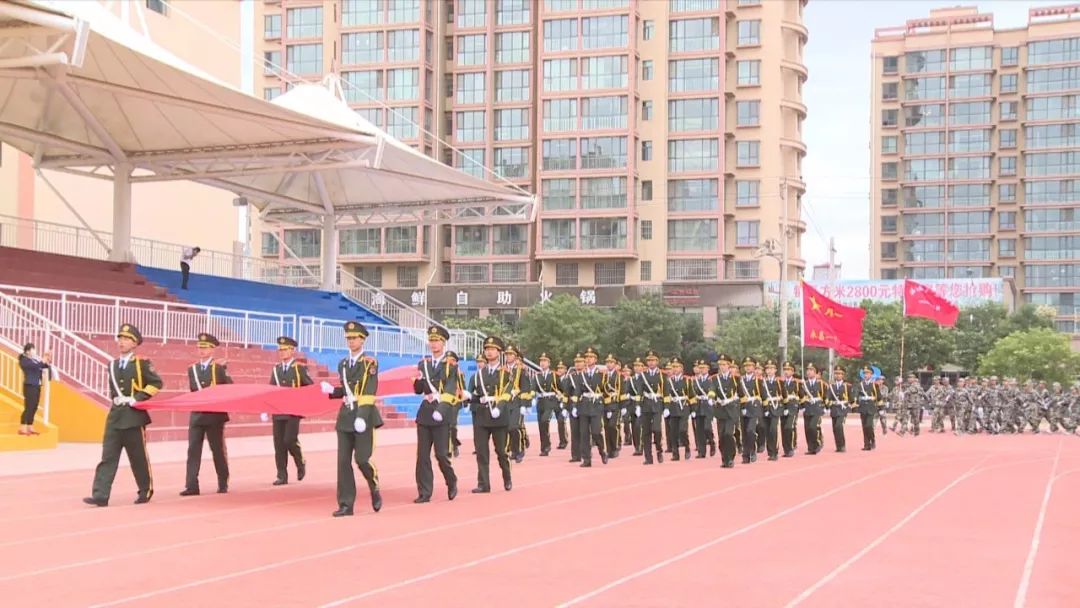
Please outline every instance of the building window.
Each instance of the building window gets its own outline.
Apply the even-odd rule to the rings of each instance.
[[[1000,76],[999,92],[1002,94],[1016,93],[1018,89],[1018,74],[1004,74]]]
[[[456,113],[456,119],[455,140],[462,142],[483,142],[485,139],[486,125],[486,111],[464,111]]]
[[[496,102],[522,101],[528,101],[530,98],[530,70],[507,70],[495,72],[496,90]]]
[[[669,40],[669,51],[674,52],[698,52],[718,49],[720,37],[719,33],[720,23],[719,17],[694,19],[676,20],[670,21]],[[743,42],[742,34],[745,24],[757,24],[757,29],[747,26],[748,33],[752,30],[755,38],[760,28],[760,21],[745,21],[739,22],[740,36],[740,44],[756,44],[756,42]]]
[[[1017,120],[1017,102],[1000,102],[999,106],[1000,110],[1000,120],[1004,121],[1009,120]]]
[[[1017,147],[1017,129],[1001,129],[999,132],[999,148],[1004,149],[1009,149]]]
[[[279,241],[276,234],[272,232],[261,232],[261,255],[264,257],[277,257],[279,254]]]
[[[1001,65],[1005,67],[1018,66],[1019,51],[1019,47],[1003,47],[1001,50]]]
[[[594,137],[592,138],[581,138],[580,143],[581,169],[606,169],[627,168],[627,137]]]
[[[271,101],[277,97],[281,94],[281,87],[264,87],[264,100]]]
[[[1016,184],[998,184],[998,201],[1002,203],[1010,203],[1016,201]]]
[[[574,139],[552,139],[548,140],[544,140],[542,146],[542,170],[563,171],[572,170],[577,168],[577,147]]]
[[[881,138],[881,154],[896,154],[898,150],[898,136],[885,136]]]
[[[486,17],[486,8],[488,0],[457,0],[458,4],[457,25],[462,28],[481,27],[485,25]]]
[[[578,22],[577,19],[560,19],[556,20],[544,20],[543,29],[544,50],[548,52],[554,52],[576,50],[578,42],[577,27]]]
[[[755,167],[760,165],[760,157],[759,152],[760,146],[760,142],[756,141],[739,141],[736,145],[737,158],[736,159],[736,166],[741,167]]]
[[[898,82],[887,82],[882,84],[882,100],[887,101],[898,100]]]
[[[894,162],[881,162],[881,180],[896,180],[898,176],[898,163]]]
[[[322,7],[308,7],[306,8],[296,8],[287,10],[287,34],[288,38],[321,38],[323,30]]]
[[[474,73],[461,73],[456,76],[457,84],[456,89],[456,102],[460,104],[477,104],[484,103],[486,98],[485,81],[486,74],[483,72],[476,72]]]
[[[523,63],[529,61],[530,41],[530,32],[508,32],[496,34],[495,43],[495,57],[496,63],[504,64],[509,63]]]
[[[1042,40],[1028,43],[1028,65],[1034,65],[1080,61],[1080,38],[1062,38],[1051,40]]]
[[[699,172],[716,170],[718,166],[719,150],[719,141],[715,139],[689,139],[687,140],[669,140],[668,145],[668,170],[672,172]],[[754,148],[751,156],[747,156],[747,162],[752,162],[756,166],[756,148]],[[758,144],[756,142],[739,142],[744,143]]]
[[[339,232],[339,254],[344,255],[378,255],[381,251],[381,230],[377,228],[360,228],[358,229],[344,229]]]
[[[453,270],[454,282],[460,284],[475,284],[488,282],[488,272],[489,268],[487,264],[453,264]]]
[[[397,253],[398,254],[415,254],[417,251],[417,229],[414,225],[407,227],[390,227],[386,228],[385,239],[385,249],[387,254]]]
[[[887,234],[895,234],[897,231],[897,216],[890,216],[881,216],[881,232]]]
[[[756,86],[760,85],[760,60],[741,60],[737,62],[737,86]]]
[[[388,58],[389,62],[418,61],[420,53],[420,45],[419,30],[414,29],[412,30],[400,30],[390,31],[387,36]]]
[[[527,274],[528,264],[524,262],[518,262],[514,263],[496,263],[492,264],[492,283],[519,283],[527,281]]]
[[[759,221],[736,221],[736,246],[757,246],[759,243]]]
[[[580,182],[580,200],[582,209],[611,209],[627,207],[627,178],[623,176],[615,176],[613,177],[582,178]]]
[[[286,247],[298,258],[319,258],[321,254],[321,231],[312,229],[288,229],[284,231],[284,239]]]
[[[264,75],[275,75],[280,71],[282,64],[281,51],[264,51],[264,62]]]
[[[277,39],[281,37],[281,15],[277,14],[272,15],[264,15],[264,39]]]
[[[1008,238],[1010,239],[998,239],[998,256],[1002,258],[1014,258],[1016,255],[1016,239]]]
[[[668,102],[669,130],[674,133],[701,131],[717,131],[720,109],[719,99],[714,98],[706,99],[686,99],[672,100]]]
[[[596,285],[621,285],[625,284],[625,262],[603,262],[594,264],[594,279]]]
[[[737,126],[758,126],[760,118],[760,101],[755,100],[749,101],[740,101],[736,102],[737,110]]]
[[[1005,157],[999,157],[999,176],[1003,177],[1008,176],[1015,176],[1017,169],[1017,158],[1014,156],[1007,156]]]
[[[641,161],[648,161],[652,160],[653,152],[653,145],[652,141],[648,140],[641,141]],[[651,181],[650,184],[651,187]]]
[[[397,288],[413,288],[418,287],[419,281],[419,270],[417,266],[399,266],[396,271],[397,277]]]
[[[593,218],[581,220],[581,249],[590,250],[625,249],[627,245],[627,218]]]
[[[495,111],[495,141],[512,141],[529,139],[529,109],[500,109]]]
[[[1074,67],[1060,67],[1062,68],[1039,69],[1029,69],[1026,76],[1027,92],[1031,93],[1054,92],[1080,88],[1080,68]]]
[[[389,8],[389,23],[410,23],[419,21],[420,0],[387,0]]]
[[[496,7],[496,23],[499,25],[516,25],[527,24],[530,22],[531,0],[498,0]]]
[[[744,261],[741,260],[732,262],[732,274],[731,278],[734,280],[754,280],[760,278],[760,262],[757,260],[752,260]]]
[[[323,51],[323,44],[305,44],[303,45],[292,45],[287,47],[286,52],[287,60],[286,69],[294,74],[303,75],[317,75],[322,73]]]
[[[147,9],[165,16],[168,16],[168,7],[165,0],[145,0],[145,5]]]
[[[946,63],[946,55],[945,50],[933,50],[909,52],[905,54],[906,71],[910,73],[937,73],[945,71]]]
[[[669,0],[669,9],[671,13],[692,12],[700,12],[704,11],[715,10],[719,8],[720,0]],[[739,5],[750,4],[740,0]]]
[[[642,101],[641,109],[641,113],[642,121],[650,121],[652,117],[653,106],[653,102],[649,100],[644,100],[646,101]]]
[[[577,71],[578,63],[576,59],[559,59],[555,60],[545,60],[543,63],[543,91],[563,91],[574,90],[578,88],[578,75]]]
[[[965,48],[956,48],[951,50],[950,67],[951,71],[962,71],[988,69],[992,67],[992,47],[967,47]]]
[[[736,206],[741,207],[756,207],[760,205],[760,181],[756,180],[736,180]]]
[[[623,129],[627,126],[628,106],[628,98],[624,96],[601,97],[585,98],[581,100],[581,129],[586,130],[598,130]]]
[[[667,280],[672,281],[717,281],[717,261],[713,259],[677,259],[667,261]]]
[[[626,55],[616,56],[589,57],[583,59],[581,64],[582,88],[587,89],[602,89],[625,88],[628,83],[628,59]]]
[[[387,98],[391,100],[415,100],[419,98],[419,69],[394,69],[387,71],[388,94]]]
[[[641,76],[643,81],[649,81],[653,79],[654,69],[654,64],[652,60],[644,60],[642,64]]]
[[[651,20],[644,20],[642,26],[642,39],[646,41],[651,40],[655,33],[655,21]]]
[[[493,254],[497,256],[508,255],[526,255],[528,252],[528,236],[529,226],[522,224],[513,224],[511,225],[497,225],[493,227]]]
[[[648,260],[644,260],[640,262],[639,271],[639,280],[643,282],[648,282],[652,281],[652,262]]]
[[[667,252],[709,252],[717,250],[719,241],[718,234],[718,220],[714,219],[705,220],[701,219],[691,220],[668,220],[667,245]]]
[[[760,36],[761,20],[744,20],[737,23],[737,45],[742,46],[756,45],[760,44]]]
[[[898,57],[894,56],[887,56],[882,58],[882,74],[898,74]]]
[[[582,39],[583,49],[620,48],[628,46],[628,30],[629,18],[625,15],[617,15],[615,16],[589,17],[581,19]]]
[[[496,174],[504,178],[511,179],[521,179],[529,176],[529,148],[525,147],[510,147],[508,148],[495,148],[494,153],[494,170]]]
[[[486,178],[485,162],[486,152],[483,148],[462,150],[460,154],[454,155],[457,162],[456,168],[474,177],[481,178]]]
[[[719,90],[719,60],[714,58],[679,60],[669,62],[669,92],[714,91]],[[757,62],[759,68],[761,62]],[[740,67],[740,76],[742,71]]]
[[[347,27],[382,23],[383,19],[384,5],[383,0],[344,0],[342,6],[342,19],[343,25]]]
[[[880,274],[881,279],[886,280],[896,280],[898,275],[898,270],[894,268],[889,269],[882,269]]]
[[[998,226],[999,230],[1016,230],[1016,212],[1011,211],[1007,212],[998,212]]]
[[[457,43],[457,65],[486,65],[486,35],[482,34],[472,35],[458,36]]]
[[[556,263],[556,285],[563,286],[574,286],[579,284],[578,279],[578,263]]]
[[[488,226],[456,226],[454,237],[454,256],[486,256],[489,252],[488,243],[489,239]]]
[[[881,121],[882,126],[888,128],[893,128],[897,126],[898,122],[898,109],[883,109]]]
[[[896,207],[898,203],[898,190],[895,188],[887,188],[881,190],[881,201],[882,207]]]
[[[640,220],[640,238],[644,241],[648,240],[652,240],[653,236],[653,225],[652,220]]]
[[[719,206],[719,179],[673,179],[668,181],[667,187],[668,207],[668,212],[704,212],[717,210]]]
[[[965,212],[953,212],[948,214],[948,234],[981,234],[990,232],[990,211],[967,211]]]
[[[575,186],[575,181],[571,179],[544,179],[541,185],[541,197],[543,210],[548,211],[565,210],[574,209],[576,197]]]
[[[558,220],[544,219],[541,226],[542,230],[541,240],[542,244],[542,249],[546,251],[562,251],[576,249],[576,225],[574,219],[562,219]],[[569,284],[576,284],[577,277],[575,268],[574,282]]]
[[[417,107],[397,107],[388,109],[387,125],[386,130],[393,137],[400,139],[414,139],[418,137],[418,121],[419,119]]]
[[[342,78],[349,86],[345,88],[346,100],[352,103],[365,103],[375,100],[385,100],[384,74],[383,70],[372,70],[370,71],[351,71],[342,73]]]
[[[382,63],[384,54],[384,34],[379,32],[343,34],[342,38],[342,64],[355,64]]]
[[[883,242],[881,245],[881,260],[897,260],[897,242]]]
[[[577,99],[553,99],[544,101],[542,107],[542,125],[544,132],[556,132],[571,131],[577,129]]]

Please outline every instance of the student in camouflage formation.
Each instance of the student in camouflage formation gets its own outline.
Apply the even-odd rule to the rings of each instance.
[[[915,374],[909,374],[908,379],[908,383],[905,387],[904,392],[904,407],[905,413],[911,425],[911,431],[914,436],[919,436],[923,411],[928,406],[928,399],[927,394],[919,383]]]
[[[931,413],[931,422],[930,433],[944,433],[945,404],[947,397],[944,386],[942,384],[942,378],[935,376],[932,381],[932,385],[927,392],[927,396]]]
[[[884,374],[875,380],[879,396],[878,421],[881,429],[882,436],[887,435],[887,413],[890,408],[890,391],[886,384]]]
[[[894,384],[890,394],[890,406],[894,414],[894,419],[891,429],[902,437],[907,433],[910,422],[904,401],[904,388],[902,378],[898,376],[894,379]]]

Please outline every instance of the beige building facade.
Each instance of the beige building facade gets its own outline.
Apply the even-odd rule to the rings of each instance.
[[[537,194],[541,204],[534,222],[466,214],[447,224],[372,223],[339,227],[339,256],[344,268],[406,302],[430,310],[434,317],[496,315],[512,320],[526,307],[559,293],[571,293],[586,303],[610,307],[622,297],[661,292],[669,303],[701,316],[709,327],[724,308],[761,304],[761,281],[778,279],[786,239],[789,279],[802,272],[801,163],[804,154],[802,84],[808,78],[802,52],[807,39],[802,1],[707,0],[269,0],[256,3],[255,50],[266,63],[256,74],[256,92],[271,100],[297,81],[317,82],[330,73],[340,77],[345,97],[358,113],[406,143],[461,170]],[[293,253],[315,268],[321,249],[321,230],[264,224],[254,219],[251,234],[254,253],[291,262]]]
[[[935,10],[927,17],[876,31],[872,46],[871,275],[881,279],[1006,278],[1014,280],[1023,302],[1057,307],[1059,330],[1075,332],[1080,299],[1080,135],[1080,5],[1031,9],[1026,27],[995,30],[993,16],[968,7]]]

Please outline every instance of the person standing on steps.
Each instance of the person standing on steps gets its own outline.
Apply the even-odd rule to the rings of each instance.
[[[300,416],[285,414],[273,414],[273,433],[277,474],[273,486],[288,484],[288,456],[293,457],[297,470],[297,480],[302,481],[306,474],[306,465],[299,439]],[[271,375],[270,383],[277,386],[296,388],[313,384],[306,367],[295,360],[296,340],[283,335],[277,339],[280,364],[275,366]]]
[[[135,352],[143,340],[138,328],[130,324],[123,324],[117,334],[117,347],[121,355],[110,364],[108,374],[109,391],[112,405],[106,418],[101,461],[96,467],[91,496],[83,499],[84,503],[100,507],[108,506],[121,452],[125,450],[138,488],[138,494],[134,504],[144,504],[150,501],[153,495],[153,478],[147,450],[145,428],[151,421],[149,414],[144,410],[132,408],[137,403],[150,399],[160,391],[163,383],[149,360],[138,357]]]
[[[338,509],[332,513],[333,517],[353,516],[356,493],[355,477],[352,468],[353,458],[368,484],[373,511],[378,512],[383,508],[377,468],[371,460],[375,443],[375,430],[384,425],[375,398],[378,387],[378,365],[376,359],[364,353],[363,346],[369,333],[364,325],[354,320],[344,323],[344,332],[349,353],[337,366],[337,373],[341,386],[335,387],[326,381],[320,383],[321,391],[331,399],[342,399],[335,426],[337,438],[337,497]]]
[[[180,266],[182,278],[181,289],[186,290],[188,289],[190,270],[190,265],[193,260],[202,250],[198,247],[186,247],[183,248]]]
[[[43,381],[47,381],[47,377],[42,372],[50,371],[51,353],[45,353],[39,358],[34,344],[28,343],[18,358],[19,364],[24,376],[23,386],[24,402],[24,409],[20,421],[20,428],[17,434],[28,436],[40,434],[33,430],[33,426],[40,400]]]
[[[446,354],[446,342],[450,335],[444,327],[433,325],[428,330],[428,341],[432,355],[418,362],[418,374],[413,386],[415,394],[424,396],[416,414],[417,442],[417,460],[415,473],[418,495],[414,503],[430,503],[434,482],[431,455],[433,450],[448,490],[448,500],[454,500],[458,493],[457,478],[450,459],[450,422],[457,399],[459,373],[456,363],[451,363]]]
[[[222,412],[191,412],[188,433],[188,446],[185,489],[180,493],[181,497],[200,495],[199,476],[204,438],[209,444],[212,455],[218,482],[218,493],[223,494],[228,492],[229,471],[224,434],[224,428],[229,419],[229,414]],[[192,393],[220,384],[232,384],[233,380],[229,377],[224,362],[214,360],[215,349],[220,343],[216,337],[206,332],[198,335],[197,345],[199,360],[188,369],[189,388]]]

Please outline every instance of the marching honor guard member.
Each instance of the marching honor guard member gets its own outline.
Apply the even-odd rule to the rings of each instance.
[[[428,330],[428,340],[432,355],[421,360],[418,365],[418,376],[414,381],[414,392],[423,397],[415,418],[417,429],[417,459],[415,475],[418,493],[415,503],[429,503],[433,492],[433,470],[431,464],[431,455],[433,450],[448,490],[448,499],[452,501],[458,494],[457,478],[450,459],[450,426],[454,413],[453,406],[457,403],[459,373],[456,363],[451,363],[445,350],[449,332],[443,327],[433,325]]]
[[[590,439],[597,448],[602,461],[606,466],[608,459],[601,420],[603,415],[603,390],[604,374],[596,368],[598,353],[593,347],[588,347],[584,353],[586,368],[578,378],[579,382],[577,389],[577,413],[581,435],[580,446],[582,462],[581,467],[591,467],[591,450]]]
[[[653,447],[655,446],[657,462],[662,463],[664,451],[662,433],[663,424],[664,400],[667,390],[665,377],[658,367],[659,357],[657,352],[651,350],[647,352],[645,362],[646,368],[641,375],[642,400],[639,406],[640,412],[635,408],[639,418],[642,436],[641,444],[644,452],[644,465],[653,465]]]
[[[510,401],[505,414],[508,418],[510,445],[510,457],[519,464],[524,460],[527,443],[526,439],[527,433],[524,424],[528,409],[531,405],[532,395],[532,383],[528,371],[521,362],[519,349],[513,345],[508,345],[504,352],[505,363],[510,383]]]
[[[680,446],[684,447],[686,460],[690,460],[689,431],[688,433],[689,420],[696,401],[691,390],[690,379],[683,375],[684,367],[682,360],[674,356],[670,361],[672,373],[668,378],[669,393],[665,400],[667,405],[664,415],[668,422],[667,428],[668,436],[668,447],[672,454],[672,461],[680,461]]]
[[[806,379],[802,384],[803,391],[802,398],[804,410],[804,431],[807,442],[807,454],[815,455],[821,451],[822,445],[821,419],[824,413],[825,391],[824,383],[817,376],[817,368],[810,362],[806,367]]]
[[[284,485],[288,483],[288,472],[287,467],[289,454],[293,457],[297,471],[297,480],[302,481],[306,474],[306,463],[299,440],[299,431],[301,416],[282,414],[273,414],[273,434],[277,475],[273,485]],[[283,335],[277,339],[280,364],[275,366],[271,375],[270,383],[279,386],[296,388],[313,384],[306,367],[295,360],[296,340]]]
[[[490,335],[484,342],[485,365],[479,369],[474,379],[474,386],[471,391],[475,449],[477,460],[478,485],[471,493],[490,493],[489,467],[490,461],[490,451],[493,446],[502,474],[505,491],[512,490],[511,467],[509,453],[510,446],[508,416],[503,410],[510,406],[510,379],[506,369],[499,363],[504,346],[503,339]]]
[[[836,452],[846,452],[846,440],[844,427],[851,402],[850,385],[844,381],[845,369],[837,364],[834,368],[834,380],[829,386],[826,395],[826,402],[830,408],[830,414],[834,439],[836,446]]]
[[[603,408],[604,416],[602,420],[603,432],[606,444],[605,450],[609,458],[617,458],[621,447],[621,412],[625,407],[623,401],[623,394],[625,390],[618,360],[610,353],[606,358],[605,363],[606,369],[604,373],[602,386],[604,407]]]
[[[762,395],[761,382],[756,373],[757,360],[752,357],[746,357],[743,362],[744,372],[738,382],[741,407],[743,438],[743,464],[748,464],[757,461],[757,437],[758,421],[762,414]]]
[[[565,375],[562,389],[566,397],[564,417],[569,420],[571,458],[569,463],[578,463],[582,461],[582,454],[580,421],[578,407],[578,391],[585,368],[585,359],[581,353],[576,353],[574,360],[575,368]]]
[[[457,400],[452,406],[452,411],[449,424],[449,428],[452,458],[457,458],[460,454],[459,450],[461,443],[458,437],[458,420],[460,412],[464,403],[471,399],[466,388],[467,385],[462,371],[459,365],[459,357],[454,351],[450,351],[445,354],[447,359],[451,365],[458,369],[457,392],[456,396]]]
[[[879,387],[873,378],[873,369],[867,366],[863,368],[863,378],[860,383],[857,398],[864,442],[863,452],[876,449],[875,424],[875,418],[878,414],[880,398]]]
[[[758,427],[763,430],[765,444],[768,455],[768,460],[773,461],[778,460],[779,453],[778,440],[777,441],[780,419],[781,403],[783,399],[783,394],[779,379],[776,375],[777,368],[775,360],[767,360],[765,364],[765,376],[761,381],[763,403],[762,408],[762,418],[763,424]]]
[[[553,416],[558,417],[559,403],[559,377],[550,370],[551,360],[549,355],[545,352],[540,354],[538,361],[540,369],[533,379],[537,404],[537,418],[540,441],[540,456],[544,457],[548,456],[551,450],[550,423]]]
[[[344,323],[344,331],[349,353],[337,366],[337,374],[342,386],[335,387],[326,381],[321,382],[321,390],[332,399],[343,399],[335,426],[337,438],[337,494],[338,510],[332,513],[333,517],[353,516],[356,493],[355,477],[351,467],[353,459],[367,482],[371,496],[372,509],[376,512],[381,511],[382,503],[377,468],[371,460],[375,443],[375,430],[383,425],[383,420],[376,405],[375,397],[378,387],[378,364],[374,357],[364,354],[363,346],[369,333],[365,326],[355,320]]]
[[[187,465],[185,489],[179,494],[183,496],[200,495],[199,476],[204,438],[209,444],[212,455],[218,482],[218,493],[224,494],[228,492],[229,471],[224,434],[224,427],[230,416],[223,412],[192,412],[189,419]],[[232,384],[233,380],[228,375],[224,363],[213,360],[215,349],[219,344],[219,340],[211,334],[203,333],[198,336],[197,347],[200,361],[190,366],[188,375],[190,391],[195,392],[220,384]]]
[[[733,361],[728,355],[722,354],[718,360],[719,372],[715,379],[716,398],[718,402],[714,409],[717,424],[723,468],[733,468],[737,449],[737,443],[735,437],[735,430],[741,422],[741,412],[738,379],[731,369]]]
[[[633,456],[641,456],[643,452],[643,436],[641,428],[641,405],[644,399],[644,391],[642,373],[646,367],[641,357],[636,357],[632,365],[632,373],[623,379],[628,393],[627,414],[626,419],[629,430],[631,443],[634,448]]]
[[[715,456],[716,447],[712,430],[712,421],[714,417],[715,391],[713,381],[709,374],[709,364],[704,360],[698,360],[695,364],[695,370],[696,374],[692,382],[693,394],[696,400],[696,404],[692,413],[693,429],[698,459],[706,458],[706,445],[709,450],[709,456]]]
[[[83,499],[84,503],[100,507],[108,506],[121,452],[125,450],[139,491],[134,504],[143,504],[149,502],[153,495],[152,472],[147,452],[145,427],[152,421],[145,410],[131,408],[136,403],[150,399],[160,391],[163,383],[149,360],[140,358],[134,353],[143,340],[140,331],[132,324],[123,324],[117,334],[117,345],[120,355],[109,367],[109,388],[112,405],[106,417],[102,448],[102,458],[96,469],[93,483],[91,496]]]
[[[793,457],[797,449],[797,422],[799,414],[801,394],[801,381],[794,377],[794,366],[792,362],[788,361],[783,363],[783,378],[780,384],[782,403],[780,415],[780,427],[783,451],[783,456],[787,458]]]
[[[554,389],[556,393],[557,402],[555,412],[559,442],[557,449],[562,450],[567,448],[569,441],[567,430],[567,419],[569,415],[568,404],[568,398],[564,389],[564,383],[567,373],[567,367],[564,362],[560,360],[557,365],[555,371],[555,378]]]

